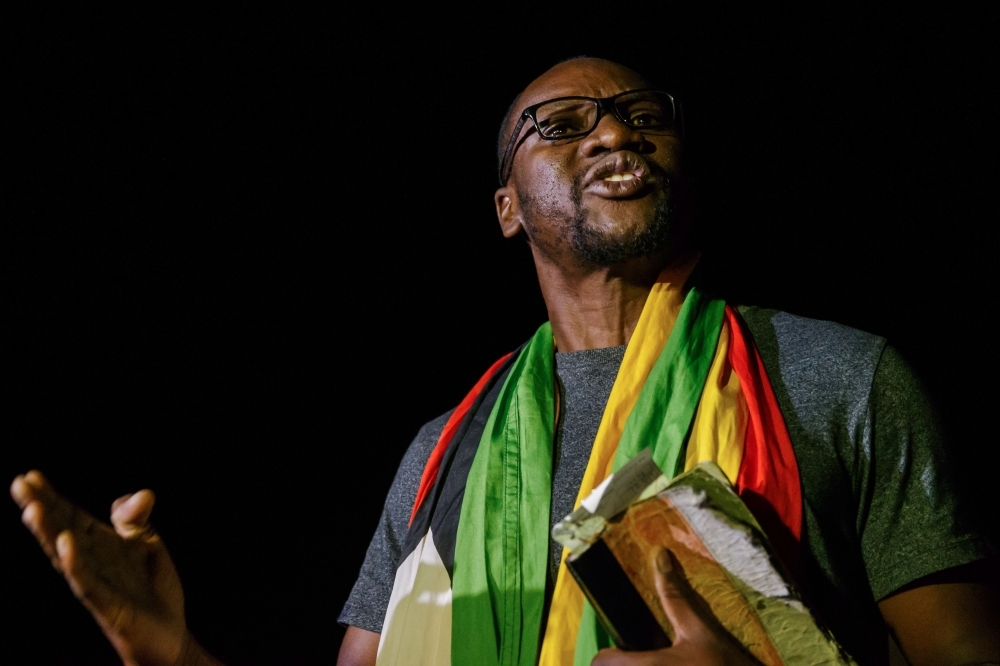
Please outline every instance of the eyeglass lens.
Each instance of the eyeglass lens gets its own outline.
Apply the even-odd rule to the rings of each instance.
[[[549,140],[574,136],[591,131],[596,124],[598,116],[598,105],[594,100],[584,99],[567,99],[554,101],[541,105],[535,112],[535,118],[541,135]],[[674,123],[674,109],[672,101],[666,95],[649,92],[640,92],[632,95],[624,95],[614,100],[616,115],[628,125],[644,131],[655,132],[672,130]]]

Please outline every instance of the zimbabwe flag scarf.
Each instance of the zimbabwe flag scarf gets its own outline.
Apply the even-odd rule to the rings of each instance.
[[[611,644],[564,563],[560,565],[546,625],[542,627],[548,558],[556,405],[552,328],[546,322],[523,347],[495,362],[450,416],[423,472],[380,638],[377,664],[534,665],[588,664],[599,649]],[[791,443],[758,351],[735,309],[691,287],[684,296],[683,285],[693,263],[679,270],[667,268],[654,285],[627,348],[600,425],[576,502],[577,506],[605,478],[646,446],[669,478],[704,460],[714,460],[726,473],[778,549],[789,557],[794,551],[801,533],[802,503],[798,470]]]

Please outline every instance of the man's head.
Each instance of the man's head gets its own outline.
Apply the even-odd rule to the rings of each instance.
[[[542,139],[531,119],[525,120],[515,139],[511,138],[523,110],[551,99],[569,96],[608,98],[623,92],[650,88],[649,82],[634,71],[610,61],[590,58],[580,58],[560,63],[532,82],[518,97],[507,116],[498,145],[498,158],[507,160],[502,176],[507,180],[494,196],[498,215],[505,237],[525,232],[537,259],[568,267],[605,267],[642,257],[670,254],[679,228],[676,197],[680,186],[680,123],[667,127],[623,122],[621,117],[628,109],[602,113],[595,127],[587,135],[551,140]],[[644,112],[640,103],[635,113]]]

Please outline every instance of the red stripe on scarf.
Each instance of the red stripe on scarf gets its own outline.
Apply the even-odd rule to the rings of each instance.
[[[748,332],[742,319],[734,308],[726,306],[725,314],[733,337],[727,357],[739,379],[747,404],[749,417],[743,457],[735,486],[740,496],[759,522],[773,545],[785,563],[795,570],[799,542],[801,537],[803,508],[800,475],[790,437],[761,357]]]
[[[448,420],[424,468],[409,522],[411,524],[425,498],[436,482],[441,462],[449,443],[471,407],[486,384],[509,357],[513,353],[508,353],[493,364],[470,391],[454,411]]]

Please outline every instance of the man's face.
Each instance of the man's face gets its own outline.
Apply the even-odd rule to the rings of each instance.
[[[551,141],[540,138],[529,120],[521,129],[514,149],[508,182],[496,194],[497,212],[506,237],[525,231],[535,251],[550,262],[565,266],[610,266],[632,258],[643,257],[666,251],[675,225],[672,191],[680,181],[680,137],[677,133],[645,135],[606,112],[592,132],[582,137]],[[559,64],[538,78],[526,89],[518,103],[518,110],[553,98],[576,95],[603,98],[625,91],[648,87],[648,83],[636,73],[620,65],[601,60],[583,59]],[[518,112],[506,130],[509,137],[519,116]]]

